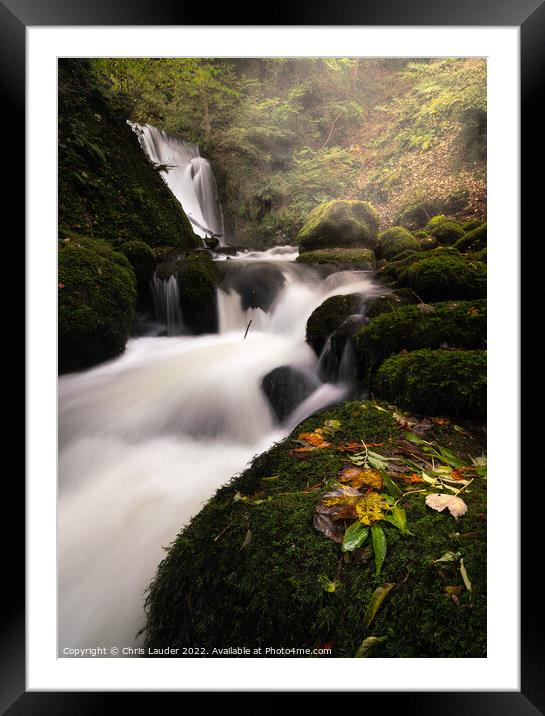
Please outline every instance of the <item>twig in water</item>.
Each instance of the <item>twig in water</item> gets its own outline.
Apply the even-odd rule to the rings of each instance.
[[[252,322],[252,320],[250,320],[247,326],[244,336],[243,340],[245,340],[247,336],[250,326]]]

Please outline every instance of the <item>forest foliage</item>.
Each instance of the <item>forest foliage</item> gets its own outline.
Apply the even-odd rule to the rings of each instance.
[[[108,58],[92,60],[94,71],[110,97],[131,120],[153,124],[199,145],[202,153],[212,160],[231,233],[239,240],[270,242],[279,232],[291,237],[299,230],[307,213],[317,204],[336,198],[372,200],[388,225],[391,213],[420,198],[461,191],[483,195],[467,208],[467,215],[484,212],[484,166],[486,142],[486,61],[478,58],[446,59],[271,58],[263,59],[150,58]]]

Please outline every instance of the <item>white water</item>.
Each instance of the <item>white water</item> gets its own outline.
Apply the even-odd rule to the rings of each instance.
[[[220,244],[225,246],[223,219],[214,173],[208,160],[200,156],[198,146],[184,141],[178,136],[169,134],[150,125],[132,125],[138,133],[140,145],[154,163],[169,167],[168,171],[160,174],[182,206],[193,226],[194,232],[203,238],[213,234],[218,235]]]
[[[207,336],[147,337],[130,340],[125,353],[117,359],[87,371],[62,377],[59,382],[59,654],[66,647],[131,646],[144,623],[143,595],[168,544],[218,487],[244,468],[249,460],[285,435],[306,416],[346,396],[347,385],[321,384],[294,412],[282,426],[277,425],[261,386],[261,379],[274,368],[288,363],[316,373],[318,360],[305,341],[305,324],[311,312],[330,295],[359,292],[366,297],[380,290],[367,274],[344,272],[323,279],[306,267],[273,258],[286,280],[268,314],[258,308],[242,311],[238,293],[219,291],[220,334]],[[260,252],[258,260],[278,256],[273,252]],[[255,260],[245,256],[244,265],[255,267]],[[251,318],[252,323],[245,340],[243,335]]]

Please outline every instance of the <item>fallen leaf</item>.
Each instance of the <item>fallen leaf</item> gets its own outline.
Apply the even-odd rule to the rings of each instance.
[[[344,531],[340,524],[334,522],[331,516],[330,510],[322,505],[316,505],[315,512],[313,519],[313,527],[325,535],[329,539],[337,543],[342,544],[344,536]]]
[[[467,571],[465,567],[463,558],[461,558],[460,561],[460,569],[461,575],[467,590],[470,592],[472,591],[472,586],[468,576]]]
[[[447,508],[453,517],[456,519],[467,512],[467,505],[461,498],[453,495],[440,494],[434,493],[427,496],[425,501],[427,506],[435,510],[440,512]]]
[[[436,562],[450,562],[457,561],[460,557],[460,552],[456,552],[448,551],[442,555],[443,556],[438,559],[432,561]]]
[[[366,610],[364,617],[364,626],[368,628],[375,617],[382,603],[391,590],[396,585],[393,583],[387,583],[375,589]]]
[[[371,525],[371,531],[374,554],[376,571],[376,575],[379,576],[387,551],[387,543],[384,531],[380,525]]]
[[[356,522],[346,529],[342,545],[342,551],[347,552],[352,551],[360,547],[366,540],[369,534],[369,528],[364,525],[360,522]]]
[[[363,640],[361,644],[354,655],[355,658],[367,658],[367,652],[375,645],[387,639],[386,635],[381,637],[370,636]]]
[[[328,593],[332,593],[336,591],[337,583],[328,579],[325,575],[319,575],[318,580],[322,588]]]
[[[372,469],[362,469],[347,467],[340,473],[339,480],[342,482],[350,482],[353,488],[358,488],[364,485],[378,489],[382,488],[383,480],[379,471]]]

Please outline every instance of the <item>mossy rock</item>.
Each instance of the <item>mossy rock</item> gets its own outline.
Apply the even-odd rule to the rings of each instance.
[[[432,216],[441,210],[441,202],[432,200],[425,200],[421,201],[417,201],[404,206],[394,219],[396,224],[400,225],[412,230],[420,229],[426,225],[430,218]]]
[[[58,256],[58,321],[59,343],[59,372],[64,373],[83,369],[121,354],[129,337],[133,319],[136,294],[136,281],[134,273],[125,256],[113,251],[104,242],[95,242],[91,239],[73,240],[60,242]]]
[[[121,251],[128,259],[134,271],[138,284],[146,284],[152,280],[155,269],[156,261],[151,247],[146,242],[136,240],[124,243],[121,247]]]
[[[373,382],[373,389],[378,397],[392,402],[404,408],[429,415],[445,415],[456,417],[484,418],[486,414],[486,350],[436,350],[422,349],[389,357],[382,363]]]
[[[430,233],[440,244],[449,246],[455,244],[457,240],[461,238],[464,234],[464,230],[462,228],[457,222],[447,220],[439,223],[437,225],[430,229]]]
[[[241,645],[262,651],[249,656],[268,657],[265,648],[313,648],[332,641],[332,657],[353,657],[364,638],[371,634],[387,637],[369,652],[369,657],[486,657],[486,530],[481,517],[486,509],[486,480],[476,478],[464,496],[469,511],[456,522],[450,515],[427,508],[424,494],[413,492],[402,498],[411,535],[404,535],[387,523],[384,527],[388,547],[381,574],[377,578],[370,544],[343,556],[340,545],[328,539],[313,527],[314,508],[326,490],[325,486],[349,461],[337,447],[352,441],[382,444],[377,450],[384,454],[395,447],[402,432],[385,405],[359,401],[348,402],[307,419],[286,439],[255,459],[249,468],[218,491],[173,541],[148,591],[146,636],[148,648],[201,646],[207,653],[202,657],[222,656],[212,650]],[[468,464],[483,452],[480,433],[468,425],[465,440],[451,427],[434,426],[425,438],[455,450]],[[341,428],[327,440],[333,447],[302,454],[292,453],[300,432],[312,432],[329,420],[338,420]],[[383,602],[369,630],[364,624],[365,612],[375,589],[389,582],[396,585]],[[471,594],[464,589],[457,562],[435,562],[447,551],[460,551],[473,586]],[[458,606],[445,593],[446,585],[460,585]],[[326,592],[323,586],[324,579],[334,582],[335,592]]]
[[[454,256],[459,257],[459,252],[453,247],[437,247],[435,248],[412,253],[403,258],[399,257],[394,257],[394,259],[386,263],[380,269],[377,273],[377,277],[382,281],[388,283],[397,281],[401,273],[412,264],[427,258],[436,257]]]
[[[415,305],[402,306],[391,312],[378,315],[357,331],[354,337],[359,360],[365,372],[373,373],[386,358],[403,350],[412,350],[426,348],[438,348],[445,344],[452,348],[476,349],[486,347],[486,300],[467,301],[436,303],[429,306]]]
[[[71,237],[78,234],[100,238],[118,246],[137,237],[151,246],[168,245],[189,249],[201,245],[179,203],[141,148],[135,133],[127,123],[126,113],[113,106],[95,79],[88,59],[60,59],[58,65],[58,141],[59,153],[58,162],[59,196],[58,206],[59,232],[62,237]]]
[[[487,288],[486,265],[478,261],[469,261],[455,255],[436,255],[412,263],[399,274],[398,285],[411,288],[424,301],[433,301],[451,299],[473,299],[485,297]]]
[[[377,255],[381,258],[391,259],[393,257],[407,251],[419,251],[421,247],[412,234],[405,228],[401,226],[393,226],[379,234],[379,243],[377,251]]]
[[[183,319],[185,324],[194,334],[215,333],[218,329],[217,304],[217,287],[219,280],[219,273],[212,259],[204,252],[199,252],[194,254],[190,254],[180,261],[177,272],[177,276]]]
[[[376,266],[375,255],[372,249],[348,249],[331,248],[304,252],[300,254],[296,260],[298,263],[325,265],[331,265],[340,271],[347,270],[354,270],[373,271]]]
[[[445,215],[441,214],[437,214],[430,219],[427,223],[424,230],[430,233],[439,226],[449,220]]]
[[[333,200],[315,207],[308,215],[297,237],[301,252],[327,248],[349,247],[375,249],[377,245],[377,236],[380,220],[377,212],[371,204],[362,201],[348,200]]]
[[[469,231],[463,236],[455,242],[454,247],[461,252],[473,252],[475,253],[487,247],[487,224],[484,223]]]
[[[462,228],[465,232],[469,232],[477,228],[483,224],[484,223],[481,219],[475,218],[476,219],[471,219],[463,223],[462,224]]]
[[[313,349],[317,355],[320,355],[330,335],[339,328],[348,317],[353,314],[360,313],[362,308],[362,297],[358,294],[351,294],[333,296],[327,299],[317,308],[313,312],[307,321],[306,330],[306,341]]]
[[[391,312],[407,304],[413,304],[419,302],[410,289],[396,289],[395,291],[372,298],[365,306],[365,315],[369,320],[383,314]]]

